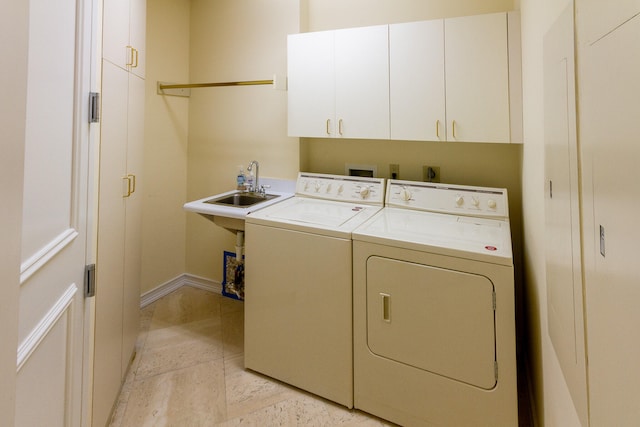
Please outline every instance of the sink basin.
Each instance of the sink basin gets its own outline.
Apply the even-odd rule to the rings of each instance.
[[[250,193],[244,192],[233,193],[235,194],[226,195],[221,197],[205,200],[204,203],[233,207],[244,208],[279,197],[279,195],[269,194]]]
[[[253,192],[233,190],[209,196],[196,200],[185,203],[183,207],[186,211],[195,212],[216,224],[217,225],[233,232],[240,230],[244,230],[244,224],[245,218],[249,213],[289,198],[294,196],[295,192],[295,181],[288,181],[275,179],[265,178],[266,183],[271,186],[268,194],[261,194]]]

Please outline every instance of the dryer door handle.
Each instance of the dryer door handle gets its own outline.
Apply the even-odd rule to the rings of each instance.
[[[381,298],[382,302],[382,311],[383,319],[384,321],[389,323],[391,322],[390,313],[391,306],[390,299],[390,294],[382,293],[380,293]]]

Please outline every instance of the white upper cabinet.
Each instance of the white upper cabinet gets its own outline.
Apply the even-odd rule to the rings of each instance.
[[[497,13],[484,15],[294,35],[289,36],[289,132],[291,136],[506,143],[522,141],[522,112],[519,14]]]
[[[288,41],[288,132],[290,136],[389,139],[389,92],[388,37],[387,25],[360,28],[290,35]]]
[[[507,13],[500,13],[447,19],[444,21],[445,35],[445,47],[447,139],[453,141],[478,142],[510,142],[509,73],[509,66],[507,32]]]
[[[390,128],[391,139],[442,141],[446,141],[444,42],[444,27],[442,19],[401,24],[393,24],[389,26],[390,90]]]
[[[288,36],[288,134],[292,136],[323,137],[332,137],[335,118],[335,87],[334,64],[334,32],[330,31],[296,34]]]
[[[354,138],[389,139],[389,79],[388,34],[388,26],[369,27],[339,30],[335,32],[336,105],[337,137]]]
[[[122,68],[130,71],[140,77],[145,78],[145,68],[146,0],[110,0],[104,2],[103,13],[103,58]]]

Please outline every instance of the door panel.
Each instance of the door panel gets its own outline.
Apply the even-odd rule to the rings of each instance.
[[[445,19],[445,47],[447,134],[447,140],[473,142],[510,142],[508,55],[507,40],[507,15],[504,13]]]
[[[587,425],[587,387],[583,311],[583,292],[580,249],[581,245],[578,190],[578,158],[575,99],[573,7],[569,5],[546,34],[544,40],[544,123],[545,145],[545,198],[546,272],[548,332],[576,409],[583,423]]]
[[[414,140],[445,141],[446,137],[444,57],[444,25],[442,20],[425,21],[390,25],[389,30],[390,93],[391,139]]]
[[[383,139],[389,139],[389,68],[388,45],[388,26],[367,27],[337,30],[335,34],[335,80],[336,114],[338,137],[345,137]]]
[[[374,256],[367,260],[367,339],[369,348],[374,354],[427,371],[489,390],[495,386],[495,325],[493,303],[493,285],[489,279],[483,276]]]
[[[583,207],[584,257],[588,354],[589,412],[591,425],[635,425],[640,418],[640,368],[637,362],[640,358],[640,341],[638,337],[640,290],[640,271],[638,267],[638,242],[640,238],[638,223],[638,202],[640,194],[636,173],[640,150],[638,135],[640,131],[640,78],[640,15],[632,19],[592,45],[582,47],[578,54],[580,70],[580,136]]]
[[[16,425],[82,426],[83,356],[89,353],[84,341],[84,322],[85,308],[83,291],[84,267],[87,257],[88,184],[89,174],[89,125],[86,119],[90,78],[91,0],[63,0],[56,2],[32,0],[30,4],[28,80],[25,145],[23,227],[22,232],[16,399]]]
[[[130,73],[129,78],[128,109],[128,117],[127,174],[132,175],[135,180],[134,192],[126,200],[124,253],[125,257],[124,268],[123,311],[123,333],[122,370],[123,376],[128,366],[135,346],[139,330],[140,296],[142,208],[142,190],[144,181],[142,177],[143,160],[145,81]]]
[[[331,137],[337,135],[337,124],[335,120],[334,33],[330,31],[289,35],[288,40],[288,132],[289,136]]]
[[[93,425],[102,425],[108,418],[113,404],[112,397],[117,395],[121,385],[122,358],[123,308],[122,300],[123,296],[122,282],[125,259],[125,207],[128,199],[124,197],[128,191],[128,182],[126,178],[126,155],[128,102],[127,93],[129,73],[103,59],[102,98],[102,127],[100,158],[100,201],[98,210],[99,224],[99,232],[97,246],[96,280],[97,284],[96,297],[94,380]]]

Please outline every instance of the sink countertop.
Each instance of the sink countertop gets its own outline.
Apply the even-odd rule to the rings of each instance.
[[[186,203],[183,207],[184,210],[210,216],[218,216],[239,219],[244,219],[249,213],[290,198],[295,194],[295,181],[291,181],[269,178],[261,178],[259,183],[272,186],[265,193],[279,196],[272,199],[249,206],[243,208],[239,207],[224,206],[216,204],[205,203],[205,201],[233,194],[239,191],[233,190],[215,195],[211,195],[204,198]]]

